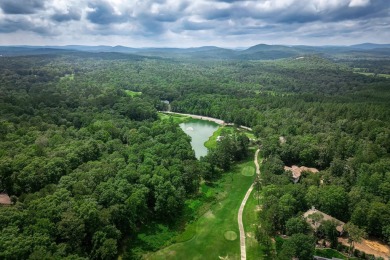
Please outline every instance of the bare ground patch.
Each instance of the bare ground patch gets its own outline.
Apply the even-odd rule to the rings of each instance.
[[[286,166],[284,168],[285,171],[290,171],[292,174],[292,176],[296,182],[298,181],[302,173],[302,172],[306,172],[317,173],[319,172],[319,170],[315,168],[311,168],[303,166],[299,167],[295,165],[290,166],[292,167]]]
[[[354,245],[355,249],[357,249],[366,253],[367,254],[371,254],[376,256],[377,257],[381,257],[385,259],[389,259],[390,253],[390,248],[389,246],[378,241],[366,239],[365,239],[360,243],[355,243]],[[346,238],[338,238],[338,241],[342,243],[344,245],[349,246],[348,239]]]

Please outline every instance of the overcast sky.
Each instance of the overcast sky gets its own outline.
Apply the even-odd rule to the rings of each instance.
[[[72,44],[95,45],[122,45],[134,47],[190,47],[208,45],[214,45],[224,47],[245,47],[261,43],[293,45],[297,44],[316,45],[346,45],[365,42],[390,43],[390,0],[238,0],[111,0],[0,0],[0,45],[67,45]]]

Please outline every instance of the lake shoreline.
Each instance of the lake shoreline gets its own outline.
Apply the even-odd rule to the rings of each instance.
[[[233,123],[226,123],[224,120],[210,117],[206,116],[190,114],[182,113],[167,111],[159,111],[160,113],[176,115],[186,116],[190,117],[194,119],[198,119],[208,121],[213,122],[219,125],[224,126],[232,126],[235,124]],[[238,127],[248,131],[252,131],[252,128],[245,126],[241,125]]]
[[[219,125],[227,125],[224,120],[219,119],[205,116],[197,115],[182,113],[166,111],[158,111],[165,114],[170,114],[186,116],[190,117],[194,119],[198,119],[208,121],[213,122]]]
[[[221,126],[213,121],[203,120],[197,118],[193,118],[188,122],[184,122],[179,125],[182,130],[189,136],[191,137],[191,145],[195,152],[196,159],[200,159],[201,156],[206,156],[208,152],[208,148],[204,145],[213,134]]]

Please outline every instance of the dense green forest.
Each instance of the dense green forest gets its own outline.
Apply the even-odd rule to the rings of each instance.
[[[269,237],[281,232],[293,236],[279,257],[290,258],[288,246],[293,246],[294,241],[306,240],[310,233],[298,219],[299,214],[313,206],[345,222],[350,222],[364,230],[370,235],[390,244],[390,79],[354,73],[353,68],[367,67],[367,71],[378,73],[388,72],[389,61],[338,60],[337,62],[314,55],[270,61],[232,60],[185,60],[113,53],[72,53],[9,57],[0,57],[0,192],[8,192],[14,205],[0,208],[0,259],[113,259],[122,253],[128,258],[135,257],[122,252],[124,241],[131,245],[132,239],[142,227],[152,222],[173,224],[182,220],[186,199],[197,195],[202,178],[211,181],[230,168],[232,163],[247,157],[248,139],[240,134],[227,137],[202,160],[196,160],[189,138],[173,120],[159,120],[157,111],[167,109],[162,100],[169,100],[173,111],[205,115],[253,128],[264,158],[262,187],[264,200],[260,218],[259,241],[267,246]],[[319,168],[320,173],[315,175],[306,173],[296,185],[282,167],[293,164]],[[126,90],[143,92],[136,96],[129,95]],[[286,139],[286,143],[280,142],[280,135]],[[321,235],[328,238],[325,230]]]
[[[41,259],[76,258],[110,259],[117,255],[120,241],[134,232],[144,223],[152,219],[172,220],[180,211],[187,196],[197,190],[200,179],[200,168],[189,143],[189,138],[174,124],[157,120],[157,112],[150,98],[130,98],[123,90],[96,77],[101,71],[95,71],[94,66],[105,67],[107,63],[95,59],[85,60],[79,65],[75,65],[82,58],[43,56],[15,59],[1,63],[1,152],[0,189],[9,193],[16,202],[14,206],[0,208],[1,228],[0,259]]]

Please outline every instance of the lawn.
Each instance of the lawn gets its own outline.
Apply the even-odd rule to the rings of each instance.
[[[173,114],[158,113],[158,116],[160,120],[168,120],[172,119],[174,123],[178,123],[179,124],[191,120],[191,117],[181,115]]]
[[[206,141],[204,145],[209,149],[216,148],[217,142],[217,137],[221,135],[223,131],[228,133],[230,134],[234,132],[235,130],[235,128],[231,126],[220,126],[213,134],[213,135],[209,137],[208,141]]]
[[[257,227],[259,210],[259,202],[261,203],[258,198],[258,192],[255,187],[252,192],[246,203],[243,213],[243,220],[244,228],[246,235],[246,247],[247,259],[255,260],[256,259],[264,259],[263,254],[261,247],[257,241],[255,237],[255,232]],[[251,172],[253,177],[255,173],[255,166],[247,166],[242,169],[242,175],[247,175]]]
[[[134,97],[142,95],[142,92],[137,92],[129,90],[125,90],[126,94],[132,97]]]
[[[235,132],[241,132],[248,136],[247,137],[251,139],[255,139],[255,137],[253,133],[249,131],[242,129],[238,129],[234,126],[220,126],[213,134],[205,143],[204,145],[209,149],[214,148],[216,148],[217,141],[217,137],[222,135],[223,132],[225,132],[229,134],[231,134]]]
[[[258,198],[256,189],[254,189],[251,194],[251,195],[247,201],[243,214],[243,220],[244,228],[246,235],[246,247],[247,259],[264,259],[262,249],[255,237],[256,227],[257,229],[258,217],[259,213]]]
[[[241,173],[242,175],[247,176],[251,176],[255,175],[255,167],[251,166],[247,166],[243,168],[242,167]]]
[[[390,78],[390,74],[376,74],[371,72],[367,72],[361,71],[363,70],[359,68],[355,68],[353,72],[359,74],[361,74],[367,76],[375,76],[387,78]]]
[[[246,136],[250,139],[251,139],[255,140],[256,138],[254,134],[253,133],[253,132],[246,130],[245,130],[241,128],[240,127],[240,131],[244,133],[245,133]]]
[[[316,249],[315,254],[315,255],[332,259],[333,257],[336,258],[343,259],[347,259],[347,257],[342,254],[334,249],[327,248],[325,249]]]
[[[232,171],[224,174],[222,178],[211,186],[202,186],[203,195],[209,198],[214,197],[213,201],[209,204],[205,203],[209,207],[204,207],[198,212],[206,212],[193,222],[188,224],[184,232],[172,240],[177,241],[184,241],[173,244],[157,252],[144,255],[144,259],[217,259],[228,256],[231,259],[240,259],[239,230],[238,231],[237,217],[238,209],[245,194],[248,189],[253,182],[254,176],[246,176],[242,174],[243,170],[252,167],[254,170],[253,157],[251,155],[247,161],[236,165]],[[203,205],[198,205],[194,207],[200,207]],[[250,221],[254,220],[252,215]]]

